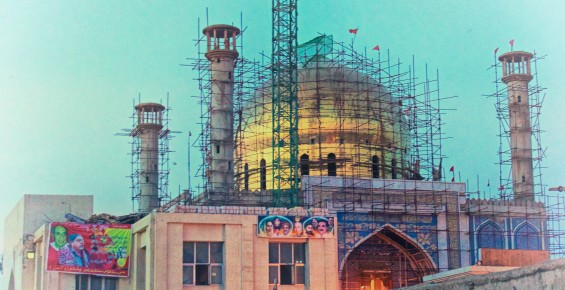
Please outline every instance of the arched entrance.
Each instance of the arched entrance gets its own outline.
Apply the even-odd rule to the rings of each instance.
[[[342,263],[341,290],[357,290],[361,289],[374,290],[386,290],[414,285],[422,282],[423,276],[432,274],[437,272],[437,268],[431,258],[423,249],[420,245],[405,234],[389,225],[386,225],[364,240],[358,243],[356,247],[346,256],[344,263]]]

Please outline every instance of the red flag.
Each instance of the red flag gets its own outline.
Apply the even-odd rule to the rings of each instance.
[[[499,48],[498,47],[494,50],[494,54],[497,54]]]
[[[448,171],[453,172],[454,172],[454,166],[451,166],[450,170]]]
[[[451,182],[454,182],[455,181],[454,176],[451,180]]]
[[[373,50],[380,51],[380,49],[379,45],[376,45],[373,49]]]
[[[513,46],[514,44],[514,39],[513,39],[509,41],[510,45]]]
[[[504,185],[501,185],[499,188],[499,190],[502,190],[500,191],[504,190]]]
[[[349,29],[349,33],[355,34],[356,35],[358,31],[358,28],[354,28],[356,29]]]
[[[405,112],[404,113],[407,115],[411,112],[409,111],[411,110],[407,109],[403,111]]]

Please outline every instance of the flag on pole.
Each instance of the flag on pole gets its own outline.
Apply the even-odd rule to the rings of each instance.
[[[498,47],[494,50],[494,54],[497,54],[499,48]]]
[[[358,31],[358,28],[354,28],[356,29],[349,29],[349,33],[355,34],[356,35]]]
[[[490,187],[490,180],[488,180],[487,187]]]
[[[405,111],[404,109],[404,112],[407,116],[410,112],[410,109],[406,109]]]
[[[454,166],[451,166],[450,170],[448,171],[453,172],[454,172]]]
[[[379,45],[376,45],[373,49],[373,50],[380,51],[380,49]]]
[[[510,45],[513,46],[514,44],[514,39],[513,39],[509,41]]]
[[[504,190],[504,185],[501,185],[499,188],[500,191]]]
[[[452,176],[451,182],[455,182],[454,176],[453,178]]]

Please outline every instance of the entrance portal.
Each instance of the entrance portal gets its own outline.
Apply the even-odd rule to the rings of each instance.
[[[420,245],[400,231],[392,227],[387,225],[359,244],[347,255],[342,271],[342,290],[356,290],[360,289],[383,290],[410,286],[421,283],[423,276],[438,272],[430,256],[424,251]]]

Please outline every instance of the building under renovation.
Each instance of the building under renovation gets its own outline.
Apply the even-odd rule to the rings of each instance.
[[[266,65],[250,61],[237,54],[234,39],[240,32],[236,27],[214,24],[204,29],[203,45],[206,59],[194,59],[193,64],[199,75],[201,91],[200,101],[203,106],[201,141],[204,163],[199,170],[205,184],[189,202],[194,204],[275,206],[313,208],[325,208],[338,219],[338,274],[341,289],[359,289],[364,286],[379,289],[399,288],[422,283],[425,276],[482,263],[492,266],[521,266],[549,259],[550,250],[555,254],[559,244],[556,226],[559,209],[550,207],[553,198],[543,192],[540,171],[539,117],[541,87],[536,83],[531,85],[538,57],[526,52],[516,51],[503,54],[494,65],[496,92],[492,95],[497,105],[501,129],[500,168],[511,177],[500,177],[497,196],[468,193],[464,184],[444,176],[454,169],[443,165],[441,119],[442,113],[438,71],[429,72],[426,64],[422,72],[416,70],[415,59],[406,67],[379,52],[377,59],[372,59],[342,43],[334,42],[330,35],[322,35],[296,47],[296,56],[288,56],[287,61],[295,60],[296,68],[280,65],[281,52],[288,44],[274,44],[272,62]]]
[[[254,61],[240,54],[242,30],[230,25],[210,25],[202,29],[197,41],[200,54],[191,60],[200,89],[197,99],[202,106],[201,129],[198,139],[203,161],[197,170],[203,186],[172,199],[167,189],[169,131],[166,105],[144,103],[135,105],[134,128],[127,133],[132,138],[132,197],[134,211],[146,217],[133,224],[130,277],[100,281],[94,276],[54,273],[43,274],[42,261],[49,246],[47,227],[32,232],[38,261],[32,269],[35,289],[84,289],[81,283],[110,283],[100,289],[390,289],[417,285],[440,275],[445,280],[454,270],[477,264],[490,266],[518,267],[550,259],[550,254],[560,255],[559,213],[563,211],[543,189],[540,170],[541,152],[539,138],[540,87],[535,79],[538,56],[520,50],[501,54],[492,68],[495,75],[495,91],[492,95],[500,121],[500,160],[501,176],[495,197],[469,192],[464,183],[455,182],[442,150],[442,107],[438,72],[416,64],[416,59],[404,63],[375,48],[375,59],[355,50],[352,46],[334,41],[332,35],[323,35],[299,45],[296,39],[296,1],[284,6],[276,0],[273,12],[273,50],[269,61]],[[310,236],[281,237],[268,231],[268,216],[294,216],[295,229],[309,225],[318,233]],[[333,235],[327,235],[325,227],[331,228]]]

